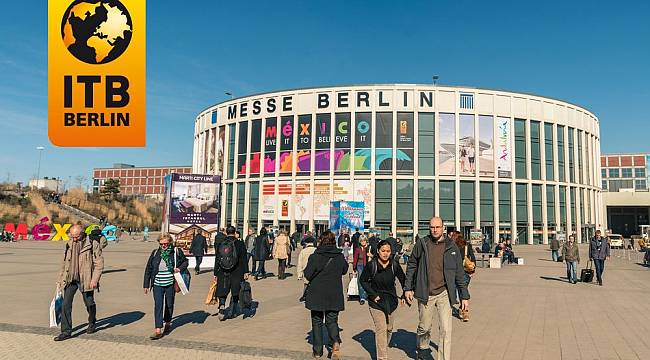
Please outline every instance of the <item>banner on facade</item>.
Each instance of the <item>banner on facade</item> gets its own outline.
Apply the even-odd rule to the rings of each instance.
[[[332,201],[330,207],[329,229],[337,236],[343,231],[347,229],[349,233],[353,233],[358,228],[362,233],[364,228],[364,202],[360,201]]]
[[[499,117],[497,119],[497,161],[498,177],[511,177],[512,173],[512,164],[511,131],[510,120],[509,118]]]

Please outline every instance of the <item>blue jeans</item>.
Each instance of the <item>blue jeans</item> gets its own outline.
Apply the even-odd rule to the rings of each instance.
[[[570,282],[577,282],[577,262],[575,261],[566,261],[567,273],[567,277]]]
[[[163,322],[171,322],[173,313],[175,294],[174,285],[163,287],[155,285],[153,287],[154,309],[155,328],[163,328]]]
[[[594,263],[597,280],[600,283],[602,283],[602,275],[604,271],[605,260],[603,259],[593,259]]]
[[[357,264],[356,268],[358,285],[359,293],[360,300],[364,300],[364,302],[367,298],[366,290],[362,287],[360,279],[362,273],[364,269],[364,265],[360,264]]]
[[[558,260],[558,250],[551,250],[552,252],[552,260],[557,262]]]
[[[409,255],[405,254],[403,254],[403,258],[404,264],[408,264],[409,259]]]

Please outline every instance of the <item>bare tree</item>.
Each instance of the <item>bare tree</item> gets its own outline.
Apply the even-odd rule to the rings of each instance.
[[[75,180],[77,184],[77,186],[83,189],[84,188],[83,184],[84,185],[88,179],[86,176],[81,175],[77,175],[76,177],[75,175]]]

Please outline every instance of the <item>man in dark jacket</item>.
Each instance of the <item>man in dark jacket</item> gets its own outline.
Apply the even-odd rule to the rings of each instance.
[[[266,277],[265,265],[265,261],[269,258],[271,251],[267,229],[263,227],[260,231],[260,235],[255,239],[253,251],[253,259],[257,265],[256,269],[255,280],[259,280],[260,276],[263,278]]]
[[[220,242],[224,241],[226,237],[225,231],[223,228],[219,230],[215,236],[214,240],[214,244],[215,248],[216,250],[216,248]]]
[[[595,267],[598,284],[602,287],[602,275],[604,271],[605,260],[610,258],[610,246],[609,242],[607,238],[601,236],[601,231],[597,230],[594,237],[590,240],[589,253],[589,258],[594,261],[594,265]]]
[[[430,221],[430,235],[421,239],[415,244],[407,266],[405,289],[406,300],[411,303],[415,297],[418,301],[419,321],[417,331],[417,359],[425,359],[424,353],[429,347],[431,329],[433,322],[433,316],[437,311],[440,335],[438,345],[438,355],[435,359],[446,360],[451,360],[452,316],[452,305],[457,303],[456,291],[458,291],[461,301],[461,309],[468,309],[470,296],[467,288],[463,266],[463,255],[454,242],[443,234],[443,220],[439,217],[433,217]]]
[[[355,228],[355,233],[352,235],[351,240],[353,249],[353,253],[359,245],[359,238],[361,235],[360,231],[359,233],[359,228]]]
[[[389,236],[385,239],[391,246],[392,254],[395,254],[397,249],[397,242],[393,232],[389,232]]]
[[[207,242],[205,236],[202,235],[200,231],[195,231],[191,244],[190,249],[191,254],[195,257],[196,264],[195,267],[195,273],[197,276],[200,272],[200,265],[202,261],[203,256],[207,253]]]
[[[551,240],[550,244],[550,248],[552,253],[552,260],[556,262],[557,262],[559,258],[558,257],[560,247],[560,243],[556,236]]]
[[[249,275],[249,269],[246,254],[246,249],[244,243],[235,238],[235,233],[236,229],[230,225],[226,230],[226,238],[217,246],[233,246],[237,258],[236,265],[230,269],[224,269],[220,264],[219,256],[223,252],[216,248],[215,253],[214,278],[217,284],[216,295],[219,299],[219,312],[221,321],[238,316],[239,311],[238,306],[240,287],[243,280],[247,280]],[[231,293],[231,301],[229,309],[224,309],[228,293]]]

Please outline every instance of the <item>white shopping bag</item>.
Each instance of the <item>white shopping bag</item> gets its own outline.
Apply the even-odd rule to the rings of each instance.
[[[60,323],[63,299],[63,294],[60,288],[57,287],[54,298],[52,300],[50,306],[50,327],[53,328],[58,327]]]
[[[174,275],[175,281],[182,295],[185,295],[189,293],[189,291],[188,289],[181,273],[174,273]]]
[[[347,295],[350,296],[359,296],[359,294],[358,283],[356,276],[352,277],[348,286]]]

